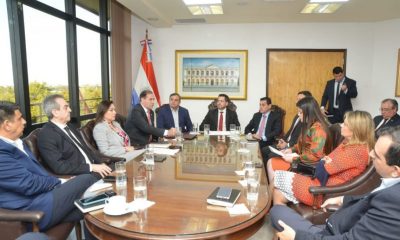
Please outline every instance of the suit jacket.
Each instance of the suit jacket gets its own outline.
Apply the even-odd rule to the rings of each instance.
[[[326,230],[319,234],[314,234],[302,231],[296,231],[296,239],[330,239],[328,240],[341,239],[399,239],[400,233],[400,204],[400,182],[390,187],[362,196],[345,196],[342,207],[336,212],[329,217],[326,226]]]
[[[159,128],[154,128],[154,112],[151,110],[150,115],[152,125],[149,125],[146,113],[141,104],[137,104],[131,111],[128,116],[125,128],[130,138],[131,142],[133,146],[145,146],[148,142],[151,134],[154,140],[158,137],[163,137],[165,129]]]
[[[376,130],[381,130],[390,127],[392,127],[400,125],[400,116],[398,113],[391,118],[390,119],[386,124],[382,126],[378,129]],[[373,122],[374,120],[375,128],[380,124],[381,120],[382,122],[383,117],[382,115],[377,115],[379,116],[374,117]]]
[[[157,127],[166,129],[175,128],[173,127],[177,128],[179,127],[175,125],[171,109],[169,105],[164,105],[166,106],[161,107],[157,115]],[[178,109],[179,125],[182,129],[182,132],[188,132],[192,131],[192,123],[187,109],[180,106]]]
[[[90,167],[86,162],[84,156],[80,151],[71,138],[67,134],[51,121],[50,121],[44,125],[38,136],[38,148],[44,161],[54,173],[58,174],[77,175],[86,173],[90,173]],[[87,148],[81,136],[72,125],[68,125],[73,133],[79,140],[88,156],[89,160],[93,163],[100,163],[99,158]]]
[[[95,140],[99,150],[103,154],[109,156],[119,157],[123,157],[126,153],[124,145],[124,139],[120,136],[113,130],[109,127],[107,122],[104,121],[96,124],[93,130],[93,137]],[[119,123],[113,120],[112,124],[117,128],[123,131],[123,130]],[[130,141],[129,144],[130,146]]]
[[[212,131],[216,131],[218,127],[218,118],[219,110],[217,109],[212,109],[214,110],[209,110],[209,111],[203,120],[200,126],[200,130],[203,131],[204,129],[204,124],[210,124],[210,130]],[[236,112],[226,108],[226,112],[225,123],[228,130],[230,124],[235,124],[236,126],[240,126]]]
[[[296,115],[293,120],[290,128],[284,136],[284,140],[289,143],[289,148],[290,147],[294,146],[297,142],[298,138],[299,137],[301,132],[301,127],[302,123],[300,120],[295,127],[294,125],[298,118],[298,116]],[[291,137],[289,142],[286,140],[289,138],[290,134],[291,133]]]
[[[273,111],[270,111],[266,124],[264,131],[265,136],[268,140],[264,143],[267,145],[272,145],[275,141],[275,137],[281,134],[282,130],[282,121],[281,114],[278,113]],[[260,123],[262,119],[262,115],[259,111],[253,115],[253,117],[245,128],[245,134],[251,133],[253,134],[258,132],[258,130]]]
[[[22,210],[39,210],[44,212],[44,217],[39,223],[39,227],[42,228],[50,222],[52,214],[53,198],[51,191],[56,185],[60,184],[60,180],[55,177],[49,175],[43,168],[30,151],[29,148],[24,145],[24,149],[27,155],[14,146],[0,139],[0,208]]]
[[[355,98],[358,94],[356,85],[356,81],[349,78],[345,77],[343,84],[346,84],[348,89],[347,93],[344,93],[341,89],[339,96],[339,111],[343,114],[348,111],[352,111],[353,109],[351,101],[351,98]],[[334,97],[336,93],[335,84],[335,79],[332,79],[327,82],[322,98],[321,102],[321,106],[325,107],[328,102],[330,104],[329,105],[327,109],[329,113],[333,113]]]

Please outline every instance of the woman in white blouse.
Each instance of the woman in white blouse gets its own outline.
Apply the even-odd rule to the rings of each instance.
[[[96,142],[100,152],[108,156],[123,157],[127,160],[132,159],[139,154],[134,151],[134,147],[130,145],[130,140],[128,135],[122,128],[119,123],[115,121],[116,113],[115,107],[112,101],[107,100],[103,100],[98,106],[96,116],[95,122],[96,122],[93,132],[93,136]]]

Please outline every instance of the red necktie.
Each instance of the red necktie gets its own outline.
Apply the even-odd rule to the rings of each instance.
[[[223,112],[220,112],[220,116],[218,126],[218,131],[222,131],[223,129]]]
[[[258,132],[258,134],[260,137],[263,136],[264,128],[265,130],[266,115],[264,114],[262,115],[262,119]]]
[[[152,125],[151,122],[150,110],[148,110],[147,113],[147,117],[149,125]]]

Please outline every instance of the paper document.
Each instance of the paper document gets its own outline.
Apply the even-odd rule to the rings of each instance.
[[[275,148],[271,146],[269,146],[270,150],[274,153],[280,156],[285,157],[297,157],[300,156],[296,153],[293,153],[285,154],[281,151],[280,151]]]
[[[230,135],[230,131],[209,131],[209,135],[212,136],[228,136]]]
[[[179,149],[172,149],[158,148],[154,148],[154,153],[157,154],[166,155],[170,155],[170,156],[174,155],[179,152]]]
[[[112,184],[110,183],[106,183],[101,179],[95,183],[94,184],[90,186],[88,190],[91,192],[93,192],[103,189],[107,188],[112,187]]]
[[[227,207],[228,210],[230,215],[237,215],[250,214],[250,212],[246,206],[246,205],[242,203],[243,204],[237,204],[232,207]]]
[[[150,146],[148,147],[153,148],[168,148],[172,145],[168,143],[152,143],[148,145]]]

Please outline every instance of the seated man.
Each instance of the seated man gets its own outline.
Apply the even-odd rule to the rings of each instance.
[[[220,94],[218,95],[217,104],[217,109],[210,110],[205,117],[202,122],[200,126],[200,130],[203,131],[204,129],[204,124],[209,124],[210,126],[210,130],[213,131],[227,131],[231,130],[229,128],[230,124],[235,124],[236,126],[240,126],[236,112],[233,111],[227,108],[228,105],[230,101],[229,97],[225,94]]]
[[[181,98],[178,93],[172,93],[169,98],[169,106],[164,106],[160,108],[157,117],[157,127],[167,129],[174,128],[178,129],[180,127],[182,130],[182,132],[188,132],[192,131],[192,123],[189,114],[188,110],[185,108],[180,106]]]
[[[370,155],[377,173],[382,177],[382,184],[370,193],[360,196],[344,196],[327,199],[321,207],[324,207],[333,204],[342,206],[339,210],[331,215],[327,220],[325,225],[314,225],[310,222],[306,220],[293,210],[283,205],[275,205],[270,212],[272,226],[280,232],[276,233],[281,240],[292,239],[380,239],[399,239],[400,231],[400,207],[399,203],[400,199],[400,159],[399,155],[400,149],[400,127],[393,127],[383,131]]]
[[[111,173],[111,168],[104,164],[101,164],[99,158],[88,149],[80,135],[72,125],[68,124],[70,120],[70,114],[71,110],[68,104],[61,95],[56,94],[46,97],[43,103],[44,110],[50,121],[46,123],[38,135],[38,148],[43,159],[54,173],[59,174],[75,175],[93,172],[100,174],[103,177]]]
[[[14,104],[5,102],[0,102],[0,196],[0,208],[15,210],[20,210],[43,211],[44,215],[38,224],[41,232],[46,230],[62,222],[75,222],[83,219],[83,214],[74,205],[74,200],[79,199],[88,187],[97,181],[96,177],[90,174],[84,174],[75,177],[62,184],[59,179],[48,174],[42,167],[28,147],[24,145],[22,141],[19,137],[22,135],[26,122],[23,118],[18,106]]]
[[[379,134],[381,130],[386,128],[400,125],[400,117],[398,113],[397,115],[398,108],[398,104],[396,100],[394,99],[384,99],[381,103],[380,112],[381,110],[381,115],[376,116],[373,120],[374,120],[376,137],[379,137]]]
[[[267,146],[271,145],[275,142],[276,138],[282,131],[282,117],[280,113],[275,112],[271,111],[272,103],[271,99],[268,97],[264,97],[260,99],[259,108],[259,112],[255,113],[245,129],[245,134],[251,134],[252,138],[258,140],[259,142],[260,149]]]
[[[154,114],[153,110],[155,99],[153,92],[149,90],[145,90],[140,93],[140,103],[133,108],[128,116],[125,128],[130,138],[132,145],[136,147],[142,147],[154,140],[157,140],[158,137],[174,137],[176,132],[176,128],[170,128],[169,130],[162,128],[158,128],[154,127]]]
[[[278,143],[274,147],[281,150],[286,148],[290,148],[296,144],[301,131],[301,122],[297,114],[296,114],[293,120],[290,128],[287,132],[283,137],[282,139],[279,139]],[[271,152],[268,146],[261,148],[261,152],[263,157],[264,162],[273,157],[277,157],[278,155],[274,153]],[[299,91],[297,95],[297,102],[305,97],[310,97],[313,95],[308,91]]]

